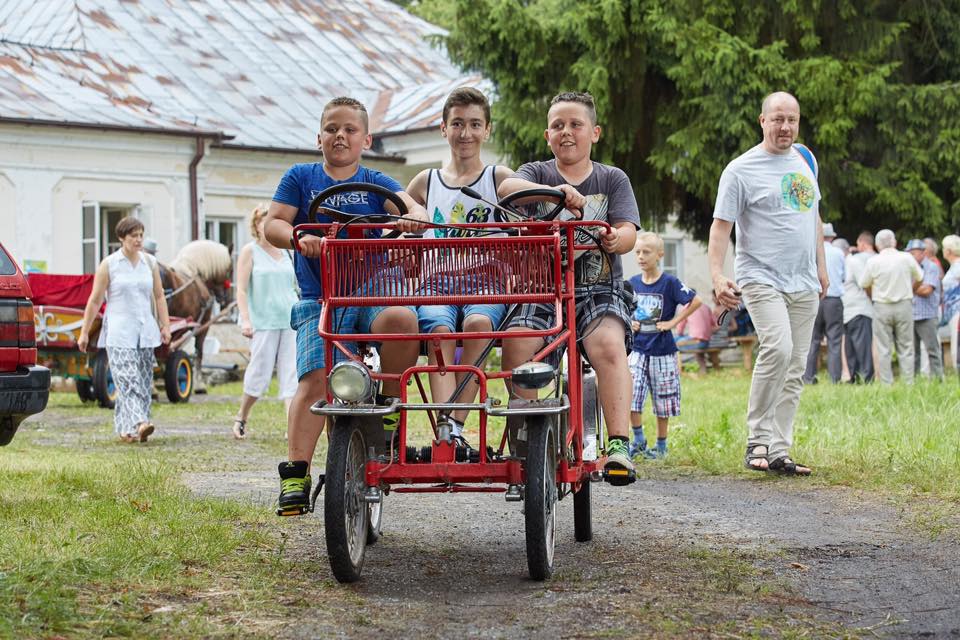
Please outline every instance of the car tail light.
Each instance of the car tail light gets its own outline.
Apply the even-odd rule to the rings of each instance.
[[[29,301],[20,301],[18,307],[18,338],[20,347],[32,348],[36,346],[35,322],[33,304]]]
[[[0,300],[0,347],[10,347],[33,348],[36,346],[33,307],[30,301],[6,300]]]

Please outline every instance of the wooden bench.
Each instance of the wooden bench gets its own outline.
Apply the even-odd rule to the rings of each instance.
[[[697,340],[687,338],[677,342],[681,359],[684,355],[705,356],[702,362],[698,356],[696,360],[701,363],[701,370],[703,370],[707,358],[709,358],[711,364],[714,369],[721,368],[720,355],[724,350],[737,346],[733,343],[723,344],[718,344],[712,343],[708,346],[704,348],[683,348],[695,344],[699,344]]]
[[[730,340],[738,344],[741,350],[743,367],[746,371],[752,371],[753,365],[753,353],[754,347],[757,343],[757,336],[753,334],[742,336],[730,336]]]

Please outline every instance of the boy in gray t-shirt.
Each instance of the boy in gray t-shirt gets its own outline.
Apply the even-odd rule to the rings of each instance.
[[[625,475],[610,475],[611,483],[624,484],[634,481],[634,467],[628,452],[629,415],[632,385],[624,348],[630,332],[630,301],[624,293],[620,255],[633,249],[639,224],[638,206],[628,177],[619,169],[590,160],[592,146],[600,137],[592,95],[584,93],[563,93],[552,99],[545,136],[555,156],[553,160],[524,164],[517,172],[517,176],[503,182],[506,190],[509,180],[520,179],[548,186],[571,184],[587,199],[582,218],[607,221],[611,226],[610,231],[597,236],[603,249],[585,252],[576,261],[576,319],[578,336],[584,337],[581,346],[596,372],[599,401],[605,417],[609,438],[605,470],[627,471]],[[522,305],[507,330],[548,329],[554,325],[553,305]],[[517,338],[503,341],[503,369],[509,370],[529,360],[545,344],[541,338]]]

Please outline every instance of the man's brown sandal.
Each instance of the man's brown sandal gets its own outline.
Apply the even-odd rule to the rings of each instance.
[[[245,430],[245,426],[246,422],[238,418],[234,418],[232,429],[233,434],[234,438],[239,440],[246,438]]]
[[[769,462],[768,466],[769,470],[782,475],[801,476],[808,476],[812,473],[811,469],[801,464],[796,463],[786,455]]]

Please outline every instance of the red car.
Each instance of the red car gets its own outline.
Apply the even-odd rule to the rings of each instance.
[[[26,279],[13,259],[0,243],[0,446],[9,444],[22,421],[29,416],[43,411],[47,405],[50,385],[50,370],[36,364],[37,356],[35,337],[33,305],[30,300],[31,292]]]

